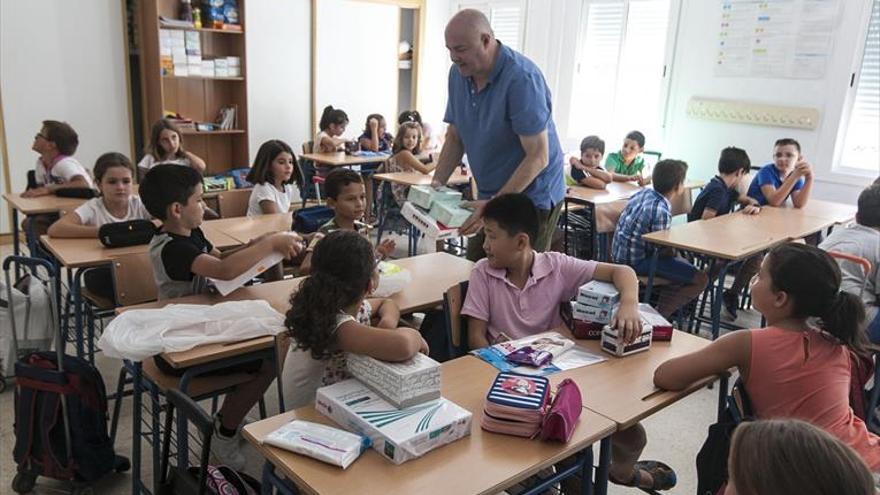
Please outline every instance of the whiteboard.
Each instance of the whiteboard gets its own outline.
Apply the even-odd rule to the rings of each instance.
[[[367,116],[372,113],[381,113],[386,119],[388,132],[393,132],[398,114],[398,52],[400,21],[399,6],[354,0],[321,0],[316,2],[315,39],[315,112],[315,134],[324,107],[328,105],[345,110],[350,120],[345,136],[355,138],[363,132]]]

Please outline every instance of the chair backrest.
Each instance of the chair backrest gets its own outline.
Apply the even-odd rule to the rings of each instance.
[[[647,177],[650,177],[654,167],[662,158],[662,152],[649,150],[642,151],[642,153],[645,164],[644,168],[642,173]]]
[[[248,205],[251,192],[251,189],[232,189],[234,190],[225,191],[218,194],[218,204],[219,214],[221,218],[239,217],[247,215]]]
[[[127,306],[156,300],[158,296],[158,290],[156,285],[151,262],[149,252],[139,252],[112,257],[112,273],[114,285],[116,304],[123,306]]]
[[[468,352],[467,324],[466,318],[462,316],[461,311],[465,300],[469,282],[465,281],[451,287],[444,293],[443,306],[447,329],[449,333],[449,340],[453,348],[453,355],[462,355]]]
[[[305,207],[308,200],[317,199],[319,205],[321,201],[319,186],[312,182],[317,173],[314,162],[300,156],[296,161],[297,172],[297,185],[300,191],[300,195],[302,199],[302,207]],[[302,149],[304,154],[312,152],[314,147],[313,141],[307,141],[302,143]]]

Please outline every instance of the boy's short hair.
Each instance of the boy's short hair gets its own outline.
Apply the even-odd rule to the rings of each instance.
[[[532,200],[523,193],[508,193],[493,198],[485,206],[482,217],[484,221],[491,220],[497,222],[499,227],[512,236],[521,233],[527,234],[530,244],[536,242],[539,230],[538,212]]]
[[[586,137],[581,141],[580,148],[581,153],[583,153],[588,149],[595,149],[604,155],[605,151],[605,143],[599,136],[591,135]]]
[[[74,155],[78,147],[78,136],[74,129],[67,123],[53,120],[43,120],[42,125],[46,132],[46,140],[55,144],[60,154],[69,156]]]
[[[655,190],[659,193],[665,195],[684,183],[688,167],[687,163],[681,160],[665,159],[658,162],[653,169],[652,178],[652,182]]]
[[[626,135],[626,139],[630,139],[634,141],[638,144],[640,148],[644,148],[645,144],[645,138],[644,134],[637,130],[633,130]]]
[[[880,185],[880,177],[879,175],[877,179],[876,178],[872,185]]]
[[[790,145],[794,146],[800,154],[801,152],[801,148],[800,143],[796,140],[792,138],[781,138],[774,143],[774,147]]]
[[[863,190],[859,196],[857,204],[858,208],[856,216],[857,223],[869,227],[880,227],[880,184],[875,184]]]
[[[745,150],[735,147],[727,147],[722,150],[718,162],[718,171],[723,174],[733,174],[742,169],[746,174],[750,169],[751,165],[749,157]]]
[[[363,184],[363,180],[360,174],[349,169],[345,168],[337,168],[329,173],[325,180],[324,186],[326,197],[333,199],[337,199],[343,188],[352,183],[356,183]]]
[[[186,204],[195,191],[195,187],[201,187],[202,181],[202,175],[196,170],[191,167],[174,164],[161,164],[155,166],[148,171],[140,185],[138,193],[147,211],[155,218],[166,220],[168,207],[174,203]]]

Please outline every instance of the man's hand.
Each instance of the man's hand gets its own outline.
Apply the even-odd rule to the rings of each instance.
[[[489,200],[480,200],[467,202],[462,204],[463,207],[475,210],[459,228],[459,235],[466,236],[477,233],[483,227],[482,214],[488,201]]]

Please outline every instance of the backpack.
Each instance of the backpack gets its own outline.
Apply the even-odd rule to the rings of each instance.
[[[16,362],[15,444],[13,454],[20,471],[24,469],[52,478],[91,482],[117,468],[117,460],[107,428],[108,411],[105,384],[98,370],[83,359],[67,355],[63,357],[63,372],[57,371],[57,357],[54,352],[42,351],[29,354]],[[72,465],[67,465],[68,455],[63,423],[62,393],[65,398],[72,454]]]
[[[727,405],[718,422],[710,426],[707,437],[698,454],[696,460],[698,482],[697,495],[715,495],[724,487],[729,477],[727,469],[729,452],[733,433],[741,422],[754,420],[753,410],[744,386],[740,377],[735,384],[731,393],[727,398]]]
[[[299,209],[295,211],[293,217],[292,230],[301,233],[312,233],[318,231],[322,225],[333,219],[334,213],[332,209],[326,206],[318,205]]]

